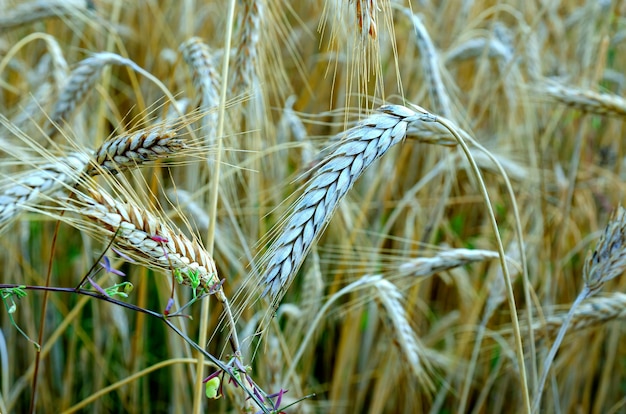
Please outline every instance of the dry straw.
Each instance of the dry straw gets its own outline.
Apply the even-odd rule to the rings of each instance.
[[[267,265],[261,282],[265,287],[263,294],[270,294],[274,304],[278,302],[291,283],[313,243],[324,229],[340,202],[354,183],[373,162],[384,155],[389,149],[403,140],[409,124],[428,121],[434,121],[434,117],[415,112],[405,107],[397,105],[387,105],[380,108],[378,113],[371,116],[346,132],[346,136],[323,161],[305,189],[303,195],[293,209],[279,237],[271,246],[262,262]]]

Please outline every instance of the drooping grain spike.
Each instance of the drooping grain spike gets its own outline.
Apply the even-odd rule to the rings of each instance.
[[[68,121],[77,108],[83,103],[89,91],[93,89],[105,66],[113,64],[131,67],[136,70],[141,69],[132,61],[116,54],[108,52],[99,52],[81,61],[76,68],[72,71],[63,87],[59,97],[55,104],[49,119],[44,129],[48,136],[52,136],[63,123]]]
[[[261,34],[261,26],[263,22],[265,10],[265,6],[262,0],[245,0],[241,2],[243,6],[243,10],[240,27],[241,27],[240,37],[235,57],[233,69],[235,74],[232,78],[231,90],[243,91],[249,88],[254,84],[257,77],[257,66],[259,63],[259,41]]]
[[[574,313],[570,325],[570,331],[580,331],[584,329],[600,325],[615,320],[620,320],[626,318],[626,294],[618,292],[613,292],[601,297],[590,298],[581,304]],[[567,317],[567,312],[562,312],[546,318],[545,322],[538,321],[533,324],[533,328],[540,339],[542,335],[555,336]]]
[[[554,82],[545,82],[537,87],[538,94],[544,94],[552,100],[582,111],[594,114],[611,116],[626,117],[626,99],[620,96],[612,94],[595,92],[591,90],[586,90],[564,85]]]
[[[77,152],[61,158],[54,162],[43,165],[35,170],[26,172],[14,178],[6,179],[5,189],[0,192],[0,226],[16,216],[27,207],[35,205],[44,197],[49,196],[58,191],[75,184],[75,178],[87,165],[89,161],[88,155]]]
[[[412,328],[410,321],[402,304],[403,298],[402,294],[394,284],[384,279],[380,279],[375,284],[376,292],[392,329],[395,335],[396,340],[394,341],[400,348],[403,358],[407,361],[409,369],[417,380],[432,390],[434,386],[432,382],[426,373],[426,368],[428,364],[425,357],[426,353],[423,346],[420,342]]]
[[[94,6],[91,0],[34,0],[34,1],[23,3],[16,7],[7,11],[3,11],[3,13],[0,17],[0,31],[3,31],[48,18],[57,16],[70,15],[74,13],[84,13]]]
[[[452,104],[442,79],[441,72],[439,53],[435,47],[427,30],[419,16],[413,13],[408,9],[403,9],[404,13],[411,19],[415,31],[416,39],[416,43],[420,51],[423,74],[425,78],[424,83],[428,86],[429,94],[435,113],[439,114],[449,119],[453,119]]]
[[[346,137],[338,143],[335,149],[324,159],[307,186],[300,200],[294,208],[279,237],[271,246],[262,263],[267,264],[261,282],[265,287],[263,295],[270,293],[275,303],[289,286],[312,245],[328,223],[339,203],[354,183],[371,164],[386,153],[389,149],[404,140],[409,123],[434,120],[434,117],[421,114],[399,105],[387,105],[380,108],[378,113],[371,116],[346,132]]]
[[[213,259],[199,244],[196,240],[191,240],[184,236],[181,231],[166,224],[160,219],[145,209],[131,203],[122,203],[102,191],[90,190],[89,196],[76,191],[76,211],[81,215],[98,224],[103,231],[102,235],[112,236],[117,232],[114,244],[123,252],[137,258],[148,267],[167,272],[171,271],[170,266],[179,271],[183,277],[183,284],[191,285],[191,272],[196,273],[200,280],[199,288],[207,288],[220,282]]]

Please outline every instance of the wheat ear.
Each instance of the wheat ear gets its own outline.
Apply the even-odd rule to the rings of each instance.
[[[452,107],[451,101],[443,82],[441,75],[441,65],[439,57],[439,53],[435,47],[427,30],[418,15],[414,14],[408,9],[402,7],[402,11],[411,19],[415,31],[416,39],[416,43],[420,51],[423,74],[424,74],[424,84],[428,85],[429,96],[436,113],[441,115],[449,119],[454,119],[451,109]]]
[[[151,127],[129,135],[125,134],[106,141],[94,152],[94,161],[88,171],[89,175],[94,175],[103,170],[114,173],[156,160],[173,156],[188,148],[184,140],[177,138],[174,130],[157,127]]]
[[[17,27],[47,18],[66,15],[80,12],[85,13],[93,3],[89,0],[36,0],[31,2],[23,3],[0,16],[0,30],[5,30]]]
[[[603,324],[610,321],[618,319],[622,319],[626,317],[626,294],[618,292],[614,292],[602,297],[590,298],[581,304],[573,314],[570,324],[572,330],[579,331],[591,327]],[[537,321],[533,327],[539,337],[546,334],[550,337],[555,336],[565,321],[567,316],[566,312],[546,318],[545,322]]]
[[[37,203],[42,198],[48,196],[59,190],[74,185],[77,175],[89,164],[89,156],[85,154],[76,152],[52,162],[45,164],[32,171],[28,171],[7,180],[6,186],[0,195],[0,227],[16,216],[30,205]]]
[[[375,160],[381,157],[393,146],[401,142],[405,136],[409,124],[419,122],[436,120],[432,115],[419,113],[399,105],[387,105],[380,108],[378,113],[371,116],[346,132],[346,137],[338,143],[335,149],[324,159],[307,186],[302,197],[295,206],[280,236],[271,246],[262,262],[267,264],[262,280],[265,287],[263,295],[270,293],[275,304],[283,293],[287,290],[313,243],[324,229],[340,202],[354,183]]]
[[[202,120],[203,133],[209,144],[214,144],[216,135],[215,130],[217,126],[217,111],[209,111],[210,108],[216,108],[219,104],[220,97],[221,79],[217,71],[213,66],[211,58],[211,52],[209,46],[197,37],[193,37],[181,44],[180,50],[186,63],[191,71],[193,85],[200,94],[200,106],[206,113]]]
[[[105,66],[112,64],[128,66],[140,72],[143,72],[135,63],[130,60],[113,53],[107,52],[99,52],[81,61],[75,69],[70,74],[54,106],[47,124],[43,130],[51,137],[55,132],[57,127],[68,120],[75,111],[77,107],[83,103],[89,91],[93,89],[95,83],[100,76]]]
[[[355,3],[357,23],[360,29],[362,38],[366,38],[368,35],[373,39],[377,39],[376,13],[379,9],[378,2],[377,0],[356,0]]]
[[[262,0],[243,0],[243,12],[241,20],[241,30],[233,67],[234,75],[231,79],[232,85],[231,90],[244,90],[254,85],[256,78],[256,72],[259,59],[258,52],[259,42],[261,31],[261,25],[264,17],[265,7]]]
[[[499,40],[495,38],[485,38],[482,37],[470,39],[451,50],[445,53],[445,61],[449,63],[459,61],[481,57],[485,52],[487,57],[509,62],[513,57],[512,51]]]
[[[117,247],[136,258],[148,267],[168,272],[172,269],[180,272],[183,284],[190,285],[195,275],[199,278],[199,288],[207,288],[219,282],[214,261],[196,240],[190,240],[178,230],[163,223],[158,217],[134,204],[120,202],[102,191],[90,190],[88,195],[76,192],[77,206],[77,212],[97,224],[108,237],[118,233],[114,242]]]
[[[626,269],[626,211],[620,205],[613,214],[602,235],[593,253],[588,255],[584,266],[583,273],[585,285],[573,303],[543,364],[543,371],[538,385],[533,404],[533,412],[538,412],[540,407],[541,399],[550,367],[561,343],[578,307],[583,300],[595,294],[609,281],[622,274]]]
[[[121,203],[104,192],[91,189],[88,195],[75,191],[76,200],[75,205],[68,208],[97,224],[101,237],[106,236],[115,237],[114,243],[121,251],[135,258],[145,266],[168,273],[173,272],[180,283],[209,292],[213,293],[222,306],[231,329],[230,339],[235,353],[240,354],[240,347],[233,315],[227,298],[222,288],[213,258],[200,244],[196,239],[189,239],[178,229],[165,223],[152,213],[132,203]]]
[[[426,353],[423,346],[420,342],[412,328],[403,305],[402,304],[403,298],[402,294],[394,284],[384,279],[380,279],[375,282],[376,292],[383,308],[386,312],[387,319],[395,335],[394,343],[398,345],[404,358],[407,362],[410,370],[418,380],[432,390],[434,385],[426,374],[425,369]]]
[[[206,107],[213,107],[218,105],[219,101],[219,93],[221,81],[220,76],[216,69],[213,65],[212,60],[210,47],[199,37],[192,37],[180,45],[179,49],[185,62],[191,71],[193,86],[200,91],[201,104]]]
[[[173,156],[188,148],[183,140],[177,138],[174,130],[157,127],[151,127],[129,135],[124,134],[110,139],[94,152],[87,153],[79,152],[74,152],[64,157],[59,157],[55,161],[43,165],[33,170],[24,172],[17,176],[5,179],[5,185],[0,190],[0,226],[16,216],[28,206],[33,206],[41,199],[52,195],[56,192],[73,186],[79,181],[81,173],[86,173],[93,176],[104,172],[115,173],[127,169],[135,168],[148,162]]]
[[[499,259],[499,255],[496,251],[473,249],[468,249],[460,248],[440,252],[433,257],[424,257],[416,258],[402,264],[398,268],[398,272],[404,275],[409,275],[413,277],[425,277],[443,271],[481,261],[492,259]]]
[[[581,89],[563,85],[555,82],[544,83],[538,86],[538,91],[545,94],[551,99],[555,101],[580,110],[584,112],[601,115],[606,115],[622,117],[626,116],[626,99],[616,95],[604,93],[598,93],[591,90]]]

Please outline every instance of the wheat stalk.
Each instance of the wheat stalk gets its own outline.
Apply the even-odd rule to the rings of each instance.
[[[626,116],[626,99],[616,95],[596,92],[564,85],[554,82],[545,82],[537,86],[537,91],[544,94],[551,99],[555,101],[580,110],[584,112],[601,115],[615,116],[622,117]]]
[[[272,245],[262,262],[267,264],[261,283],[265,286],[263,295],[270,293],[275,304],[288,288],[313,243],[324,229],[340,202],[354,183],[373,162],[382,156],[393,146],[404,140],[408,125],[418,122],[435,120],[432,116],[419,113],[399,105],[387,105],[379,108],[379,113],[371,116],[346,132],[346,137],[338,143],[335,149],[324,159],[307,186],[302,197],[295,206],[279,237]]]
[[[588,254],[583,271],[584,287],[573,303],[560,328],[556,338],[543,364],[543,372],[538,385],[533,405],[533,412],[537,412],[540,407],[541,399],[550,367],[555,357],[559,347],[579,305],[586,299],[595,294],[609,281],[622,274],[626,269],[626,210],[619,205],[612,215],[593,253]]]
[[[506,299],[506,287],[504,273],[502,267],[499,267],[494,279],[490,282],[487,288],[488,295],[482,319],[478,328],[470,360],[461,391],[460,402],[458,412],[466,412],[466,405],[468,400],[471,382],[474,374],[486,329],[487,324],[497,309]],[[521,270],[521,266],[516,266],[511,269],[512,263],[519,261],[519,255],[520,251],[514,242],[508,249],[509,255],[506,264],[508,268],[512,285],[519,275]]]

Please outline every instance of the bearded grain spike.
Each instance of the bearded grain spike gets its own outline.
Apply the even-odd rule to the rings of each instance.
[[[583,274],[585,285],[572,304],[544,361],[542,374],[539,381],[533,404],[533,412],[539,412],[544,388],[550,368],[575,313],[582,302],[596,293],[609,281],[621,275],[626,269],[626,210],[619,205],[612,215],[593,252],[588,255],[584,265]]]
[[[375,284],[376,292],[392,329],[396,338],[394,342],[400,348],[403,358],[407,361],[409,369],[415,378],[430,389],[434,389],[434,385],[430,379],[426,374],[426,369],[425,358],[426,352],[412,328],[404,307],[402,304],[403,298],[402,294],[394,284],[384,279],[379,279]]]
[[[176,155],[179,152],[188,148],[183,140],[176,138],[176,132],[172,130],[164,130],[161,128],[149,128],[130,135],[121,135],[105,142],[95,153],[94,158],[95,162],[87,172],[91,175],[95,175],[104,170],[111,173],[117,173],[123,170],[137,167],[138,165]]]
[[[243,12],[241,22],[241,30],[240,39],[238,44],[233,69],[234,67],[235,74],[232,79],[232,85],[231,89],[240,91],[248,89],[254,84],[257,77],[256,73],[259,62],[258,49],[261,30],[261,25],[264,17],[265,7],[262,0],[243,0]]]
[[[193,37],[182,43],[179,49],[192,74],[192,81],[195,88],[200,91],[201,107],[208,108],[217,106],[219,102],[219,93],[221,86],[221,80],[219,74],[213,66],[211,56],[211,51],[208,45],[199,37]]]
[[[435,47],[427,30],[418,15],[414,14],[408,9],[403,9],[404,13],[410,18],[415,29],[416,43],[420,51],[422,68],[424,75],[424,82],[429,88],[429,94],[432,104],[435,109],[435,113],[440,114],[446,118],[453,119],[451,108],[452,108],[451,101],[443,82],[441,75],[441,70],[439,57],[439,53]]]
[[[200,280],[200,288],[205,289],[219,282],[214,261],[208,253],[200,246],[196,240],[190,240],[177,229],[169,227],[149,212],[132,204],[122,203],[115,200],[106,193],[92,190],[89,196],[75,192],[80,203],[77,203],[78,211],[81,215],[95,222],[111,235],[117,233],[114,243],[121,251],[143,260],[148,267],[170,273],[170,266],[179,271],[183,277],[183,284],[191,285],[190,275],[192,271],[197,272]],[[169,242],[158,242],[152,238],[158,235]]]
[[[93,4],[87,0],[37,0],[25,3],[7,11],[3,11],[3,14],[0,18],[0,30],[5,30],[14,28],[48,18],[55,17],[60,17],[65,15],[80,14],[84,15]]]
[[[436,273],[477,262],[500,259],[497,251],[474,249],[466,249],[460,248],[440,252],[432,257],[421,257],[413,259],[399,266],[398,270],[401,274],[405,274],[414,277],[425,277]]]
[[[601,115],[622,117],[626,117],[626,99],[620,96],[606,93],[600,93],[590,90],[586,90],[564,85],[554,82],[541,84],[538,88],[538,93],[547,95],[552,100],[580,110],[584,112]]]
[[[373,39],[377,39],[376,13],[379,9],[379,7],[376,0],[356,0],[355,3],[357,23],[360,29],[361,37],[365,39],[368,35]]]
[[[586,260],[583,272],[586,287],[589,289],[589,295],[595,294],[603,287],[605,283],[621,275],[626,269],[626,211],[623,207],[619,206],[617,210],[613,213],[593,253],[589,254]]]
[[[209,111],[209,109],[218,107],[220,102],[221,78],[217,71],[213,66],[211,56],[211,50],[207,44],[197,37],[193,37],[182,43],[179,49],[183,57],[191,72],[193,85],[199,93],[200,104],[200,108],[207,111],[202,120],[202,125],[204,130],[203,134],[207,139],[208,144],[214,144],[216,134],[214,129],[217,127],[218,115],[217,111]]]
[[[602,297],[591,298],[581,304],[574,313],[570,325],[572,331],[579,331],[584,329],[601,325],[614,320],[621,320],[626,318],[626,294],[618,292],[613,292]],[[555,336],[567,317],[567,312],[563,312],[546,318],[545,323],[540,321],[533,324],[533,329],[539,337],[546,334],[550,337]]]
[[[48,136],[52,136],[63,123],[68,121],[76,110],[84,101],[88,93],[93,89],[96,82],[101,75],[105,66],[113,64],[130,67],[136,70],[140,69],[134,62],[130,60],[113,53],[107,52],[99,52],[81,61],[78,65],[71,73],[62,89],[44,130]]]
[[[37,204],[42,198],[47,197],[58,191],[73,185],[78,174],[88,165],[89,158],[86,154],[76,152],[59,159],[55,162],[46,164],[33,171],[29,171],[13,179],[7,180],[4,190],[0,195],[0,226],[15,217],[28,206]]]
[[[346,132],[346,138],[338,142],[334,150],[321,163],[304,192],[302,197],[293,210],[281,234],[268,251],[263,261],[266,267],[262,282],[265,288],[263,295],[271,294],[272,298],[276,303],[288,288],[313,243],[324,229],[342,199],[354,183],[373,162],[382,156],[393,146],[404,140],[408,124],[434,120],[433,116],[420,114],[399,105],[387,105],[379,108],[379,113],[372,116]],[[377,127],[384,124],[384,128]]]

